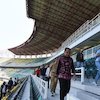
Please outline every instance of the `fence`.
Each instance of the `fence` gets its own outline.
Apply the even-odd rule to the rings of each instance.
[[[84,78],[85,68],[83,67],[79,68],[75,68],[76,72],[78,70],[82,71],[80,73],[76,73],[76,75],[81,75],[81,83],[85,82],[84,81]]]
[[[46,100],[47,99],[47,95],[48,85],[47,81],[44,81],[44,80],[40,78],[35,75],[32,75],[32,76],[37,87],[43,99]]]

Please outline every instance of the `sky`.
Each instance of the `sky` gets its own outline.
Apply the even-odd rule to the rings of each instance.
[[[27,17],[26,6],[26,0],[0,0],[0,50],[3,50],[18,46],[19,45],[23,43],[31,36],[34,26],[34,20]]]

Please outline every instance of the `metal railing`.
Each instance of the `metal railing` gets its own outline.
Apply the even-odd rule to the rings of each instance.
[[[85,74],[84,76],[85,72],[85,68],[83,67],[79,68],[75,68],[76,71],[82,71],[79,73],[76,72],[76,75],[80,75],[81,77],[81,83],[84,83],[84,78]]]
[[[41,92],[40,94],[40,90],[39,92],[40,88],[39,90],[37,84],[38,85],[36,82],[36,79],[35,81],[31,75],[31,81],[30,92],[31,90],[30,96],[31,100],[43,100],[42,97]]]
[[[41,95],[44,100],[47,100],[48,87],[48,82],[43,80],[43,79],[40,78],[35,75],[31,75],[39,91]]]
[[[64,41],[62,45],[59,49],[65,48],[63,47],[68,46],[71,44],[75,42],[80,38],[86,34],[88,34],[86,33],[90,31],[97,26],[99,23],[100,25],[100,13],[96,15],[93,19],[89,20],[88,20],[74,32],[66,41],[65,39],[65,43]]]

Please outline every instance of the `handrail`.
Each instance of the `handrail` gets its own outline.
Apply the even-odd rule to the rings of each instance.
[[[31,100],[42,100],[43,98],[40,92],[41,87],[39,88],[38,89],[38,84],[36,83],[36,79],[33,79],[32,75],[31,78],[31,85],[30,89],[31,93],[30,96]]]
[[[84,80],[85,68],[83,67],[79,68],[75,68],[75,70],[81,70],[81,73],[76,73],[76,75],[81,75],[81,83],[84,83]]]
[[[66,39],[68,40],[65,40],[55,53],[56,54],[52,57],[54,58],[54,56],[56,56],[59,52],[63,51],[66,46],[71,46],[69,45],[75,42],[80,38],[84,36],[88,31],[90,31],[95,27],[100,24],[100,13],[98,13],[93,19],[89,20],[88,20],[75,31],[71,36]]]
[[[40,78],[35,75],[31,75],[37,87],[40,92],[43,99],[46,100],[47,100],[47,94],[48,92],[47,93],[48,89],[48,85],[47,81],[44,81],[44,80]]]

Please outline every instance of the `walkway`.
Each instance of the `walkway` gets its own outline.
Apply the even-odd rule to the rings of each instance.
[[[73,81],[72,79],[72,85],[69,95],[73,96],[69,98],[75,97],[75,100],[100,100],[100,86],[95,86],[92,84],[93,80],[94,79],[89,79],[91,80],[85,80],[85,82],[86,83],[82,84],[78,81]],[[60,97],[59,90],[59,82],[57,85],[56,91],[56,95],[52,97],[50,91],[50,90],[49,88],[48,95],[48,99],[46,100],[59,100],[59,95]],[[66,97],[65,100],[67,100]],[[72,100],[74,99],[69,99]]]
[[[58,96],[60,96],[59,91],[59,82],[57,85],[56,92],[55,96],[51,96],[50,90],[49,88],[48,95],[48,99],[46,100],[59,100],[60,97]]]

